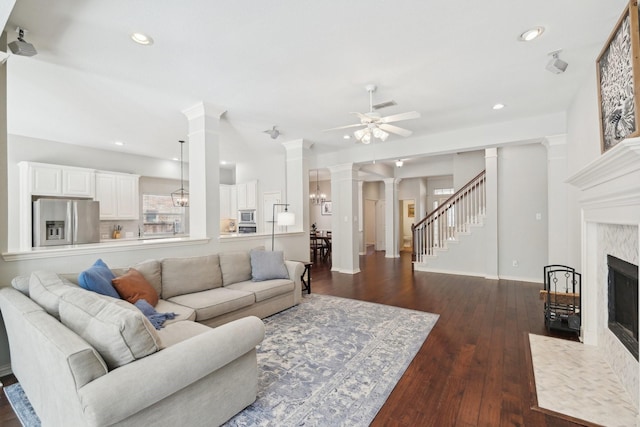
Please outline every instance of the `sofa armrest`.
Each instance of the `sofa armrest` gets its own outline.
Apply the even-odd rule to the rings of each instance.
[[[305,268],[304,264],[300,262],[296,261],[285,260],[285,264],[287,268],[289,274],[289,278],[294,281],[294,303],[299,304],[301,300],[302,296],[302,283],[301,278]]]
[[[253,315],[223,325],[193,337],[114,370],[82,387],[79,391],[80,401],[89,425],[110,425],[120,421],[154,404],[219,369],[255,348],[264,339],[264,323]],[[130,392],[138,389],[138,393]]]

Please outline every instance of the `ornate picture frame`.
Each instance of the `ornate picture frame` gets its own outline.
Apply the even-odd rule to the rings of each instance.
[[[640,110],[637,103],[640,98],[640,82],[638,76],[640,72],[640,40],[638,6],[638,0],[631,0],[618,21],[596,61],[598,88],[599,118],[601,133],[601,153],[605,152],[626,138],[633,137],[640,135]]]

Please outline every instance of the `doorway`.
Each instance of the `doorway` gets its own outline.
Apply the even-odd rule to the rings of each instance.
[[[399,201],[400,205],[400,228],[399,245],[400,251],[412,251],[412,246],[413,236],[411,226],[416,223],[415,199],[404,199]]]

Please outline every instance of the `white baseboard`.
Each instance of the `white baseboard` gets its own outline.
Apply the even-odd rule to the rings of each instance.
[[[428,267],[423,267],[417,268],[418,264],[414,264],[416,265],[415,271],[419,271],[435,273],[444,274],[459,275],[485,278],[485,274],[481,273],[462,271],[449,270],[443,269],[436,269]]]
[[[353,270],[349,270],[337,268],[332,268],[331,271],[334,272],[342,273],[347,274],[355,274],[360,273],[361,270],[358,268]]]
[[[0,366],[0,376],[4,376],[9,375],[13,373],[10,364],[8,364]]]
[[[535,278],[530,277],[510,276],[500,275],[499,279],[503,280],[507,280],[525,282],[530,282],[542,284],[543,282],[539,277]]]

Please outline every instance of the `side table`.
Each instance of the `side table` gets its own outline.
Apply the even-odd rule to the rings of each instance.
[[[299,262],[304,264],[305,268],[301,276],[302,286],[302,292],[307,291],[308,294],[312,293],[311,292],[311,267],[313,263],[309,261],[301,261],[293,260],[291,261]]]

